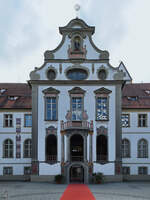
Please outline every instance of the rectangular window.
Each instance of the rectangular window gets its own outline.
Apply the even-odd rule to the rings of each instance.
[[[30,114],[25,114],[24,117],[24,126],[27,127],[32,127],[32,115]]]
[[[11,114],[4,114],[4,127],[13,127],[13,115]]]
[[[3,170],[3,175],[13,175],[13,168],[11,167],[4,167]]]
[[[125,175],[130,175],[130,167],[122,167],[122,174]]]
[[[72,120],[82,120],[82,116],[83,106],[83,101],[82,97],[72,97]]]
[[[31,167],[24,167],[24,175],[31,175]]]
[[[108,120],[108,108],[107,97],[98,97],[96,100],[96,120]]]
[[[147,125],[147,114],[139,114],[138,117],[138,126],[141,127],[146,127]]]
[[[56,97],[46,97],[45,102],[46,100],[46,120],[57,120],[57,108],[56,101]]]
[[[122,122],[122,127],[124,128],[129,127],[129,114],[122,114],[121,118]]]
[[[138,167],[138,174],[141,175],[147,175],[148,173],[147,167]]]

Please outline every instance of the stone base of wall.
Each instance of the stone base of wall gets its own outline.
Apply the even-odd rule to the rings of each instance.
[[[150,181],[150,175],[123,175],[123,181]]]
[[[55,175],[39,175],[41,176],[35,175],[31,175],[30,178],[31,182],[47,182],[54,183],[54,181]]]
[[[104,177],[104,181],[105,183],[118,182],[122,182],[123,180],[123,176],[121,175],[105,175]]]
[[[16,175],[8,176],[4,175],[6,176],[0,176],[0,181],[30,181],[30,174],[29,176],[25,175],[27,176],[23,175]]]

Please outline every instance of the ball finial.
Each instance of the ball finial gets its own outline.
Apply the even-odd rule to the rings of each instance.
[[[80,9],[80,5],[79,4],[75,4],[74,8],[76,12],[76,17],[78,17],[78,13]]]

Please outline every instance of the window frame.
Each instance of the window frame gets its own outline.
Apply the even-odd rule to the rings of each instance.
[[[131,152],[131,147],[130,140],[126,138],[124,138],[122,139],[121,148],[121,154],[122,158],[130,158],[131,157],[131,153],[130,150]],[[123,144],[124,140],[126,142],[128,142],[128,144]],[[123,148],[123,146],[126,147],[128,146],[128,148]],[[127,155],[126,153],[127,151]]]
[[[71,117],[72,121],[82,121],[83,119],[82,114],[84,110],[84,99],[83,95],[78,95],[76,96],[72,95],[70,99],[70,103]],[[77,120],[73,119],[73,98],[78,99],[76,98],[81,98],[81,120],[79,119],[75,119]],[[76,104],[77,106],[77,103]],[[76,111],[77,113],[77,110]],[[77,118],[77,115],[76,116]]]
[[[3,175],[6,176],[12,176],[13,174],[13,167],[9,166],[8,167],[4,166],[3,169]],[[5,170],[9,170],[8,169],[12,172],[10,173],[5,173]]]
[[[148,115],[144,113],[138,114],[138,127],[142,128],[142,127],[147,127],[147,122],[148,122]],[[140,119],[140,116],[145,115],[146,116],[145,119],[142,118],[142,119]],[[143,120],[145,120],[145,126],[143,126]],[[142,120],[142,121],[141,120]]]
[[[26,114],[28,113],[24,114],[24,127],[28,128],[29,127],[29,128],[32,127],[32,114]],[[26,124],[26,116],[31,116],[31,126],[28,126]]]
[[[122,128],[129,128],[130,126],[130,114],[128,113],[122,113],[121,116],[121,122],[123,125],[122,120],[122,116],[128,116],[128,126],[123,126],[122,124]]]
[[[130,167],[128,166],[123,166],[122,169],[122,175],[130,175]],[[126,173],[124,173],[124,169],[125,171]],[[127,170],[125,170],[125,169],[126,169]]]
[[[12,128],[13,126],[13,114],[3,114],[3,127],[6,128]],[[9,126],[6,126],[6,120],[8,120],[8,122]],[[11,116],[11,117],[7,119],[6,116],[6,115]],[[10,127],[10,119],[12,121],[12,125]]]
[[[6,159],[4,158],[9,159],[15,158],[14,157],[14,144],[12,139],[8,138],[4,140],[3,145],[3,158]],[[7,141],[11,141],[12,143],[13,144],[8,144],[4,143]],[[13,146],[12,147],[12,149],[11,149],[9,145]],[[6,150],[6,146],[7,144],[8,148]],[[5,152],[8,151],[8,153]]]
[[[24,166],[24,175],[31,175],[31,166]],[[27,172],[28,170],[30,170],[30,173]],[[27,168],[29,168],[27,169]],[[27,172],[27,173],[26,172]]]
[[[23,153],[23,157],[26,158],[32,158],[32,141],[29,137],[28,139],[25,139],[24,141],[23,148],[24,146]],[[26,145],[26,141],[27,142],[30,141],[30,145],[28,142]],[[27,155],[26,153],[27,151]]]
[[[137,158],[148,158],[148,145],[149,145],[147,140],[143,138],[139,140],[137,144]],[[140,142],[142,142],[143,141],[146,142],[146,147],[145,150],[143,149],[143,147],[142,148],[140,147],[140,149],[139,149],[139,145],[141,145]],[[144,151],[145,151],[145,152]],[[141,156],[142,155],[142,156]],[[145,156],[144,156],[145,155]]]
[[[146,166],[139,166],[138,169],[138,175],[148,175],[148,167]],[[142,173],[140,172],[141,170],[142,172]],[[145,173],[145,172],[146,172],[147,173]],[[143,173],[143,172],[144,172],[144,173]]]
[[[95,110],[96,116],[95,117],[95,121],[103,121],[101,122],[105,121],[109,121],[109,96],[107,95],[97,95],[95,98],[96,103],[95,104],[95,108],[96,112]],[[97,119],[97,115],[98,113],[97,109],[98,101],[97,103],[98,99],[99,98],[106,98],[106,103],[107,115],[107,119]]]

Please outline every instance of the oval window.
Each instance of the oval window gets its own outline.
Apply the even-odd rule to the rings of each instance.
[[[50,80],[54,80],[56,77],[56,73],[53,69],[49,69],[47,73],[47,78]]]
[[[83,69],[71,69],[67,71],[67,78],[73,80],[83,80],[87,78],[88,76],[87,71],[86,71]]]
[[[106,79],[107,75],[105,70],[103,69],[101,69],[98,73],[99,80],[100,79],[102,80]]]

